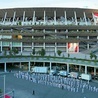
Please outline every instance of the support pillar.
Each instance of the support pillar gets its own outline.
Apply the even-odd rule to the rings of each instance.
[[[4,72],[6,72],[6,61],[4,64]]]
[[[57,54],[57,43],[55,41],[55,54]]]
[[[87,21],[85,12],[84,11],[84,17],[85,23],[87,26]]]
[[[3,24],[5,24],[5,20],[7,15],[7,12],[5,12],[4,21],[3,19]]]
[[[9,42],[9,46],[12,51],[12,42]]]
[[[96,75],[96,68],[94,66],[94,75]]]
[[[85,74],[87,74],[87,66],[85,66]]]
[[[75,18],[75,23],[77,26],[77,20],[76,11],[74,12]]]
[[[21,63],[20,61],[19,67],[21,70],[22,66]]]
[[[43,44],[43,49],[45,49],[45,41]],[[43,39],[45,39],[45,36],[43,36]]]
[[[35,10],[33,13],[33,26],[35,23]]]
[[[69,63],[67,63],[67,71],[69,74]]]
[[[67,25],[67,21],[66,12],[65,10],[65,25]]]
[[[81,72],[81,66],[79,64],[79,72]]]
[[[87,50],[89,50],[89,44],[87,44]],[[89,41],[89,36],[87,38]]]
[[[44,26],[46,23],[46,18],[45,20],[46,14],[45,10],[44,13]]]
[[[43,66],[45,67],[45,62],[43,62]]]
[[[13,19],[12,25],[13,24],[14,26],[15,15],[16,17],[16,12],[14,12]]]
[[[54,25],[56,25],[56,11],[54,11]]]
[[[50,71],[51,73],[51,69],[52,65],[50,61],[50,63]]]
[[[25,10],[23,13],[23,20],[22,23],[23,21],[22,25],[24,25],[25,17]]]
[[[21,55],[22,53],[22,41],[21,43]]]
[[[28,63],[28,70],[30,73],[30,60]]]

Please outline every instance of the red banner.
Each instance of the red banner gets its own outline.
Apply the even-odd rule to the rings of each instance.
[[[79,52],[79,44],[77,43],[68,43],[68,52]]]

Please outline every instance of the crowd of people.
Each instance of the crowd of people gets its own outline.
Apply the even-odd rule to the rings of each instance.
[[[14,76],[17,76],[15,77],[20,78],[31,81],[32,82],[41,84],[51,86],[60,88],[68,91],[75,92],[79,92],[83,93],[87,90],[93,92],[98,93],[98,87],[95,86],[86,81],[81,80],[73,78],[64,77],[60,76],[55,76],[47,74],[33,73],[31,74],[27,72],[22,72],[20,71],[14,74]]]

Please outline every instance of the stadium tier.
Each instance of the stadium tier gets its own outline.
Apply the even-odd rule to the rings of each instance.
[[[81,52],[88,53],[92,52],[97,53],[98,51],[97,47],[98,45],[98,10],[92,9],[72,8],[13,8],[11,9],[0,9],[0,47],[1,53],[6,50],[7,51],[9,51],[13,49],[17,49],[18,50],[20,54],[25,53],[31,53],[34,48],[36,52],[37,52],[43,48],[46,52],[46,55],[55,54],[60,50],[63,53],[61,54],[68,53],[77,53]]]

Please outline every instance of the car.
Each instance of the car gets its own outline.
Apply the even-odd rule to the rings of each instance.
[[[63,76],[67,76],[68,74],[68,72],[63,70],[59,71],[58,75]]]

